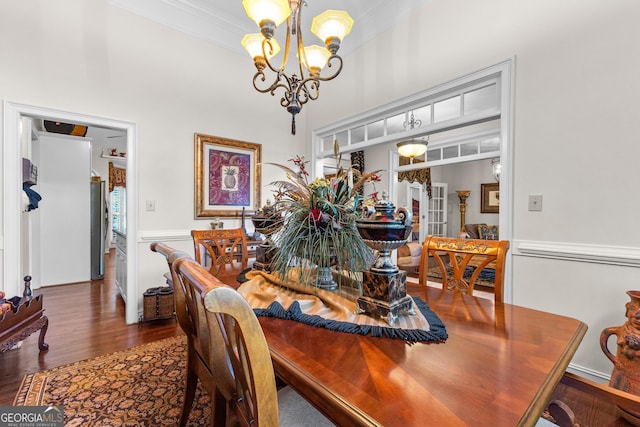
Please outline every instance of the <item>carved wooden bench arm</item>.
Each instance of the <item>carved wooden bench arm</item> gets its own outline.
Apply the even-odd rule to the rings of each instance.
[[[7,311],[0,319],[0,353],[4,352],[10,349],[18,343],[37,331],[40,330],[38,344],[40,351],[47,351],[49,346],[44,342],[45,336],[48,326],[48,318],[44,315],[43,302],[43,297],[40,295],[27,302],[21,304],[15,312],[12,310]]]

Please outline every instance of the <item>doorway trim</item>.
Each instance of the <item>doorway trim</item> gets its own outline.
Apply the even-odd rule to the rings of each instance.
[[[354,116],[312,131],[311,152],[312,156],[311,165],[312,176],[318,176],[325,158],[333,156],[333,150],[325,150],[323,144],[325,139],[332,142],[337,134],[366,123],[374,123],[385,118],[389,111],[402,110],[410,110],[412,106],[421,104],[424,100],[436,95],[441,96],[462,86],[467,86],[493,79],[498,86],[499,110],[480,115],[440,123],[433,126],[430,133],[437,132],[500,117],[499,133],[501,142],[499,154],[501,166],[500,183],[501,203],[499,217],[500,240],[509,240],[513,245],[513,213],[514,209],[513,186],[513,174],[515,83],[515,56],[504,61],[464,76],[452,80],[413,95],[408,96]],[[355,143],[340,147],[340,153],[343,154],[397,141],[410,137],[420,136],[420,130],[406,130],[397,133]],[[514,250],[508,251],[505,269],[504,301],[509,303],[513,301],[513,258]],[[394,185],[397,181],[398,164],[393,155],[389,155],[389,180],[388,191],[390,200],[395,200]],[[432,163],[428,163],[402,168],[408,170],[429,167]],[[499,157],[493,153],[482,158]]]
[[[3,105],[3,236],[2,248],[3,268],[3,286],[9,295],[21,295],[21,262],[22,246],[20,232],[21,228],[22,156],[21,144],[22,126],[21,117],[41,118],[91,126],[108,127],[126,132],[127,150],[126,162],[127,174],[127,275],[128,279],[126,293],[123,297],[126,303],[126,324],[132,324],[138,322],[138,293],[137,280],[130,280],[137,278],[138,264],[137,242],[138,228],[137,220],[138,216],[137,196],[138,186],[137,178],[138,160],[137,124],[128,122],[89,115],[16,103],[4,100]]]

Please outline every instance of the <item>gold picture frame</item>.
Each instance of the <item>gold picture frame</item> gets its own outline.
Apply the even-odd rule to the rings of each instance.
[[[500,199],[499,194],[500,192],[498,183],[489,183],[487,184],[481,184],[481,213],[499,213],[499,201]]]
[[[227,217],[239,217],[243,215],[254,215],[260,205],[261,171],[260,167],[261,159],[261,144],[254,143],[195,133],[195,192],[195,218]]]

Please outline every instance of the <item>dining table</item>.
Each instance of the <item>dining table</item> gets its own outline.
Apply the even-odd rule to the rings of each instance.
[[[436,287],[407,283],[407,293],[424,301],[446,326],[448,339],[434,342],[414,342],[383,336],[362,335],[331,330],[295,321],[272,317],[258,317],[268,344],[276,375],[319,410],[335,424],[342,427],[351,426],[533,426],[537,422],[587,330],[587,326],[581,321],[556,314],[445,290]]]

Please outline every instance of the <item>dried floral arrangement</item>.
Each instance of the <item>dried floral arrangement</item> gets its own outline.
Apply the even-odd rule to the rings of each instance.
[[[337,174],[330,178],[316,178],[310,182],[305,159],[301,155],[289,160],[294,165],[294,169],[284,165],[272,163],[286,172],[287,180],[276,181],[271,184],[275,186],[275,206],[281,226],[275,227],[269,236],[275,244],[276,249],[271,262],[272,272],[283,278],[287,275],[291,267],[333,267],[341,272],[352,273],[366,270],[373,261],[373,252],[363,241],[356,227],[356,221],[361,215],[361,209],[372,201],[365,203],[359,191],[366,183],[379,181],[378,171],[370,173],[362,173],[355,169],[341,167],[341,157],[338,152],[339,148],[336,140],[334,147]],[[298,268],[300,282],[318,286],[318,279],[313,268]]]

